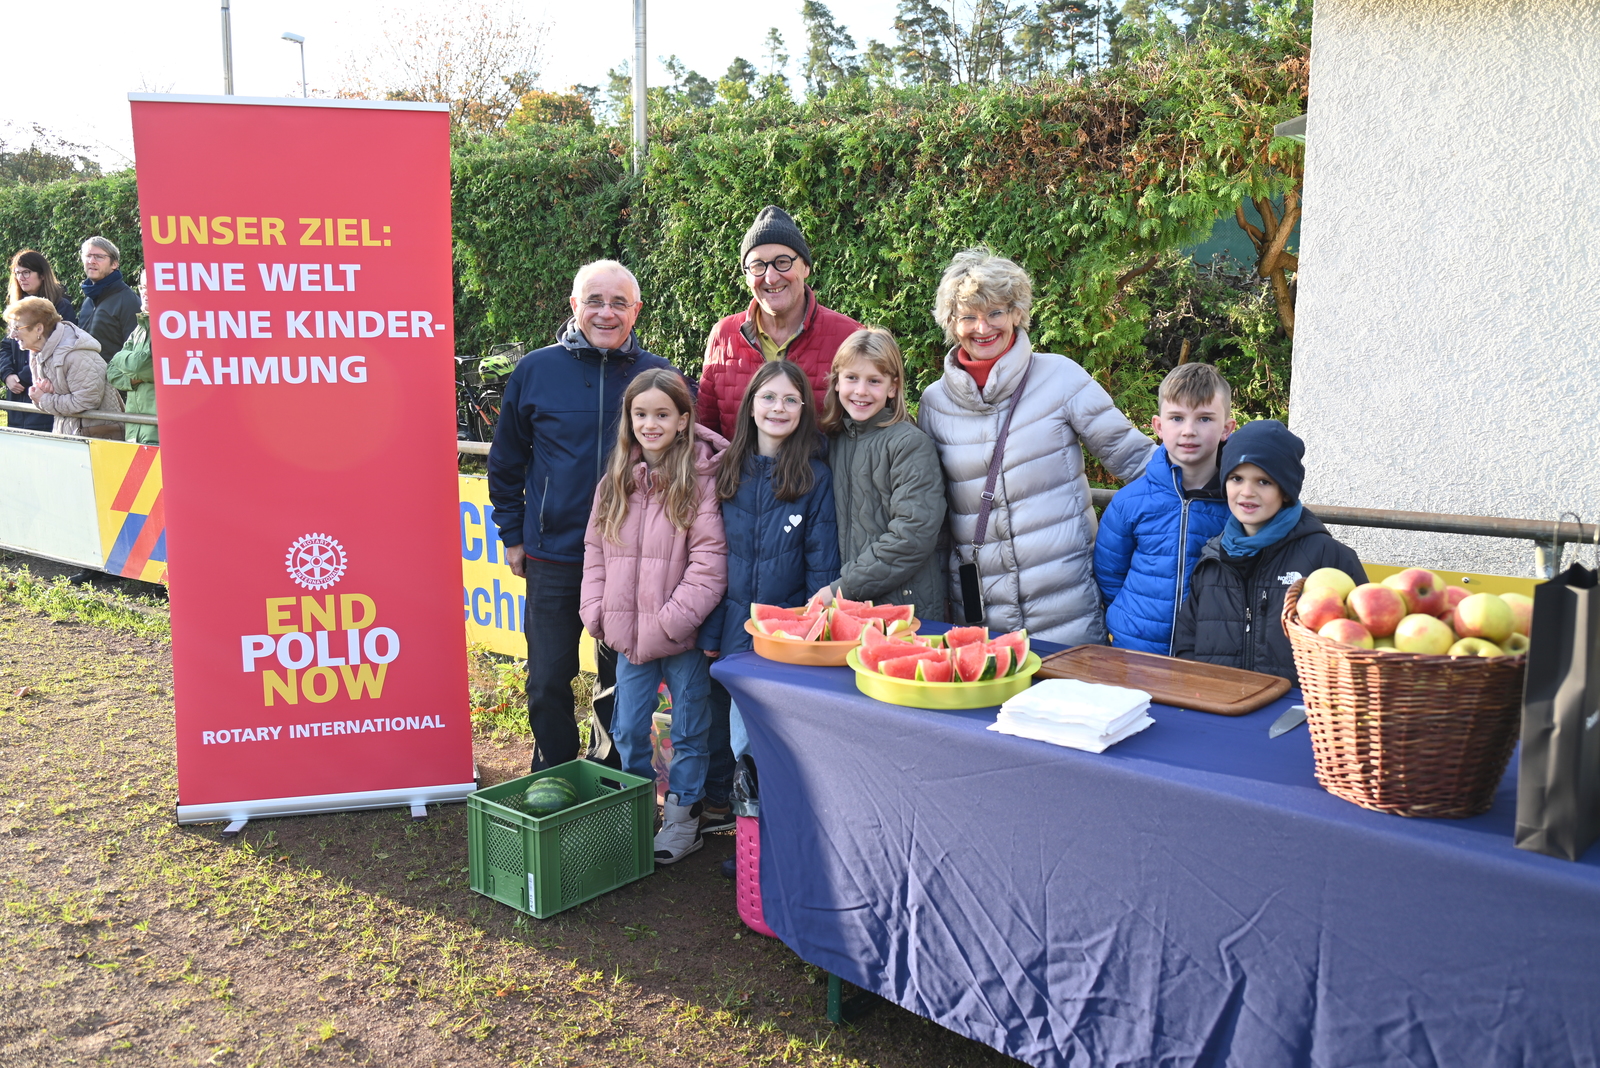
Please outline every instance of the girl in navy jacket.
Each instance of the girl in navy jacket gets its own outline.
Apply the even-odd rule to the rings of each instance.
[[[834,582],[839,576],[840,560],[831,471],[819,457],[822,447],[812,390],[802,369],[787,360],[774,360],[759,367],[743,395],[730,446],[723,456],[718,482],[727,542],[728,589],[724,600],[700,628],[700,646],[709,652],[730,653],[750,650],[752,642],[744,627],[753,602],[794,608],[805,603],[811,592]],[[712,679],[711,765],[706,782],[704,830],[723,830],[734,825],[728,806],[737,748],[742,749],[743,728],[727,690]]]

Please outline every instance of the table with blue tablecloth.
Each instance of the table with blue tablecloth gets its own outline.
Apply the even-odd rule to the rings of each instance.
[[[1367,811],[1326,793],[1315,783],[1309,732],[1303,728],[1269,741],[1268,727],[1298,694],[1236,719],[1154,705],[1155,725],[1099,756],[992,732],[996,709],[939,713],[885,704],[858,693],[850,669],[790,667],[747,653],[723,658],[712,668],[744,713],[761,792],[761,888],[766,922],[801,958],[949,1028],[1038,1066],[1441,1067],[1596,1065],[1600,1034],[1600,849],[1576,864],[1514,849],[1515,762],[1487,815],[1463,821],[1414,820]]]

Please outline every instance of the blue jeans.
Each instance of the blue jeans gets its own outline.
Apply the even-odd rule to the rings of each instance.
[[[617,653],[617,685],[611,729],[622,763],[622,771],[654,780],[650,732],[660,684],[664,679],[673,701],[671,737],[673,756],[668,776],[669,789],[683,806],[691,805],[703,798],[708,765],[710,724],[709,695],[709,660],[699,648],[636,665]]]

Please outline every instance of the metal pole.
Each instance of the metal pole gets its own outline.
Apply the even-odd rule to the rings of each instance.
[[[231,19],[230,0],[221,0],[221,18],[224,84],[224,95],[234,95],[231,41]]]
[[[633,85],[634,174],[639,175],[642,171],[647,151],[647,87],[646,70],[647,66],[646,29],[646,0],[634,0],[634,25],[635,39]]]
[[[306,77],[306,73],[304,47],[304,43],[302,40],[299,44],[300,55],[302,66],[302,82],[303,98],[308,98],[308,87]]]

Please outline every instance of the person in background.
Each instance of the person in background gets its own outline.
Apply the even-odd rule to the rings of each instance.
[[[1229,666],[1285,677],[1299,685],[1291,647],[1281,622],[1285,592],[1294,582],[1322,567],[1338,568],[1360,586],[1368,579],[1356,552],[1332,537],[1318,518],[1299,501],[1304,475],[1304,443],[1277,420],[1260,420],[1246,424],[1230,436],[1222,450],[1223,480],[1231,515],[1222,532],[1206,543],[1174,626],[1173,655],[1186,659]]]
[[[1159,413],[1151,424],[1162,444],[1150,459],[1144,474],[1117,493],[1103,512],[1095,544],[1093,567],[1105,606],[1106,623],[1113,645],[1154,653],[1171,654],[1173,620],[1184,599],[1189,578],[1206,542],[1221,532],[1229,516],[1219,470],[1219,447],[1236,426],[1230,415],[1231,387],[1211,364],[1189,362],[1174,369],[1162,381],[1158,394]]]
[[[790,608],[805,604],[812,590],[832,583],[839,574],[839,549],[831,471],[821,458],[825,450],[814,409],[814,396],[805,374],[795,363],[774,360],[755,371],[741,403],[732,442],[723,456],[717,483],[727,544],[727,593],[701,628],[699,646],[710,653],[727,654],[749,650],[753,643],[745,627],[753,602]],[[749,748],[741,719],[726,688],[713,678],[710,683],[710,764],[706,781],[701,833],[731,829],[736,824],[729,804],[736,760]]]
[[[697,403],[697,419],[728,439],[735,433],[740,404],[752,375],[764,362],[785,359],[798,364],[810,382],[818,411],[824,402],[830,364],[841,341],[861,326],[851,318],[822,306],[807,282],[813,266],[811,249],[790,215],[774,205],[763,208],[742,241],[739,260],[744,280],[753,294],[747,310],[724,318],[712,329],[707,341]]]
[[[25,297],[36,296],[50,301],[64,321],[77,324],[76,311],[46,258],[36,250],[28,249],[17,253],[11,260],[7,304],[12,306]],[[0,341],[0,383],[4,384],[3,398],[19,403],[29,403],[27,393],[32,384],[29,355],[14,338],[7,337]],[[13,428],[50,432],[54,418],[46,413],[7,412],[8,425]]]
[[[28,395],[33,404],[53,416],[53,434],[121,438],[121,423],[81,419],[81,413],[88,411],[122,411],[121,398],[107,383],[105,363],[99,357],[99,342],[76,325],[64,320],[49,301],[39,297],[27,297],[5,308],[5,318],[11,327],[11,334],[30,355],[33,382]]]
[[[524,631],[528,647],[528,718],[536,742],[531,765],[533,772],[577,758],[579,742],[571,683],[579,673],[579,640],[584,628],[579,613],[585,529],[610,446],[615,442],[623,393],[635,375],[654,368],[673,369],[668,361],[644,350],[633,330],[643,304],[636,278],[622,263],[605,259],[582,266],[572,282],[571,317],[561,329],[557,343],[524,355],[505,383],[502,408],[488,460],[489,491],[508,568],[527,580]],[[615,763],[609,740],[616,672],[615,654],[600,646],[589,757]]]
[[[120,250],[108,239],[99,235],[88,238],[81,247],[80,254],[86,277],[81,286],[85,298],[78,311],[78,319],[83,328],[100,342],[102,359],[107,361],[122,348],[136,327],[139,301],[123,278],[120,268]]]
[[[125,411],[134,414],[156,415],[156,398],[151,345],[148,330],[148,294],[144,272],[141,268],[139,279],[140,310],[136,328],[123,347],[111,360],[107,367],[107,379],[114,388],[126,393]],[[124,425],[125,440],[147,445],[159,445],[158,425],[128,423]]]
[[[821,427],[829,437],[835,507],[840,541],[840,575],[832,589],[845,599],[914,606],[917,619],[938,622],[947,619],[943,552],[940,543],[946,517],[945,488],[935,444],[912,420],[905,405],[905,371],[902,355],[892,335],[881,327],[866,327],[847,337],[833,358]]]
[[[952,598],[956,620],[973,617],[980,606],[990,630],[1028,629],[1029,636],[1069,646],[1104,642],[1105,632],[1092,560],[1096,527],[1083,455],[1086,448],[1118,479],[1128,481],[1142,473],[1155,447],[1114,405],[1110,396],[1080,365],[1065,356],[1035,352],[1027,334],[1033,298],[1031,279],[1017,263],[984,249],[971,249],[957,254],[940,280],[934,313],[952,347],[946,357],[944,376],[922,393],[918,421],[938,445],[950,502]],[[1010,422],[983,542],[977,545],[977,527],[990,464],[1008,418]],[[982,605],[965,606],[959,570],[963,563],[975,563]]]
[[[660,831],[655,838],[655,862],[672,865],[703,846],[700,822],[708,761],[710,653],[697,648],[700,627],[721,602],[727,587],[726,543],[716,483],[719,461],[728,443],[717,433],[694,423],[694,400],[682,376],[672,369],[646,369],[632,379],[626,390],[615,449],[597,490],[585,537],[580,616],[589,634],[617,651],[617,686],[612,728],[624,771],[653,780],[651,726],[663,680],[672,696],[672,757]]]

